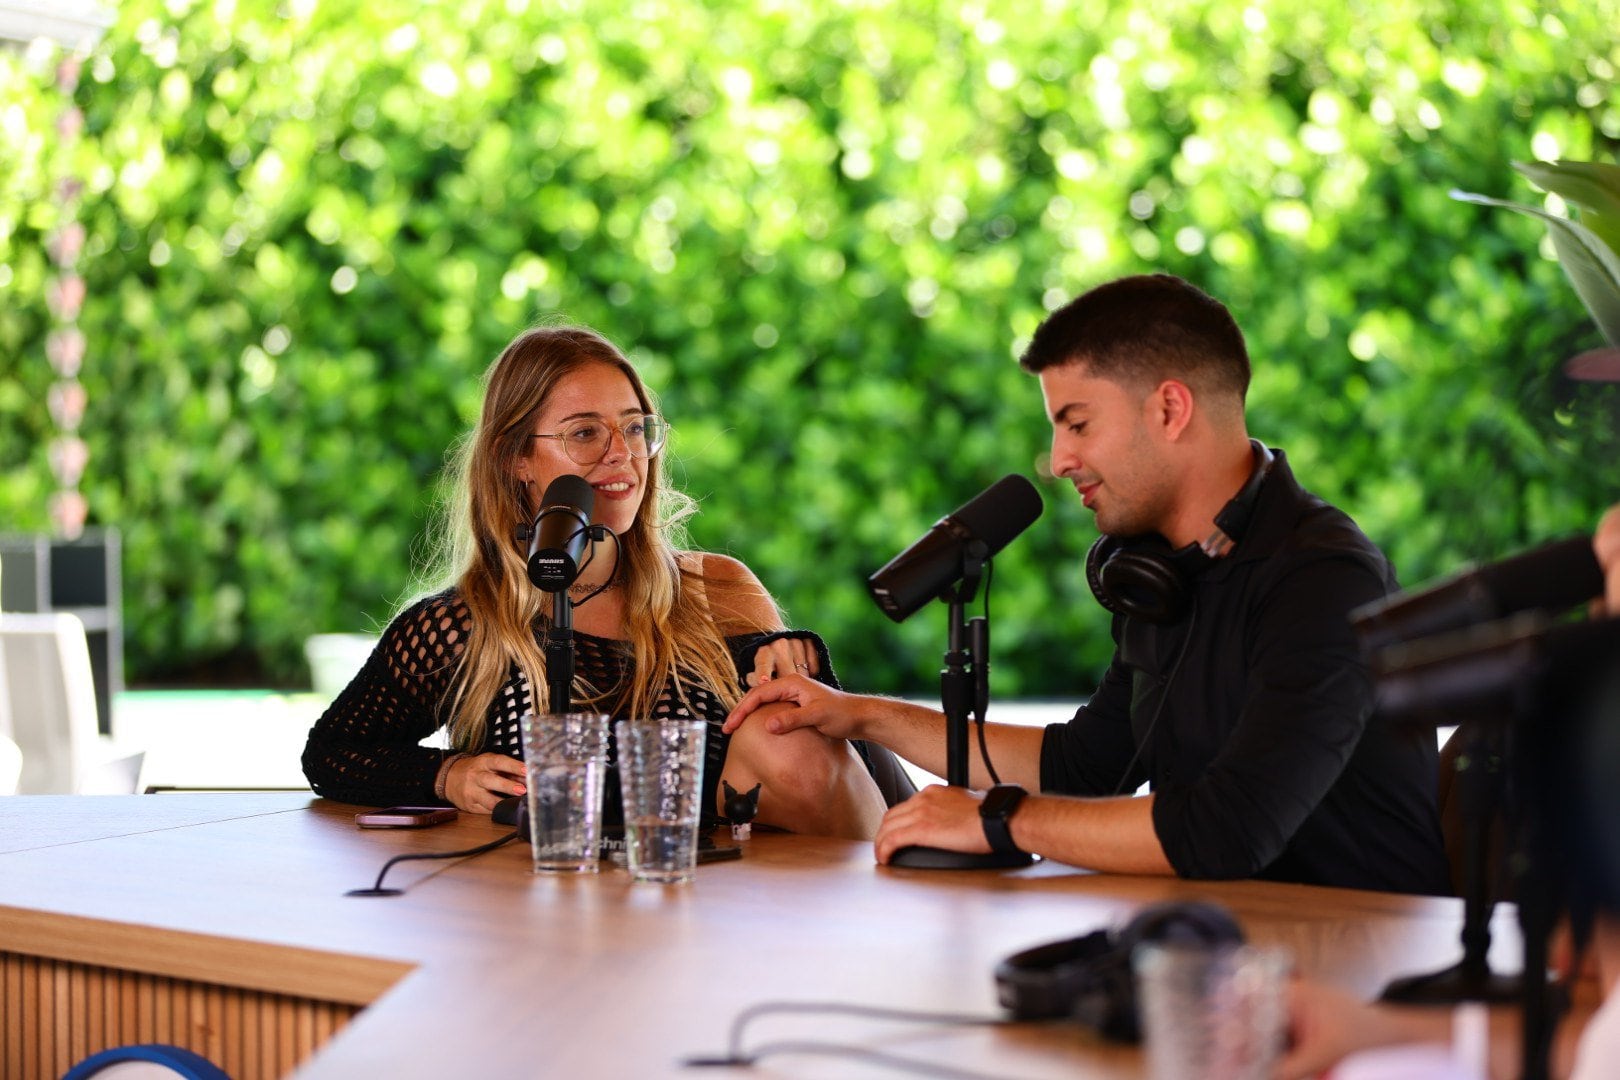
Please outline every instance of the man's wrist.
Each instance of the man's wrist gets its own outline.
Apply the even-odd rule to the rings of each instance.
[[[1023,850],[1012,837],[1010,823],[1013,815],[1027,797],[1027,791],[1018,785],[1008,784],[998,784],[989,789],[980,804],[980,815],[983,831],[992,851],[999,854],[1024,854]]]
[[[903,699],[881,695],[852,695],[849,701],[850,738],[876,742],[893,749],[896,743],[904,744],[917,726],[927,724],[929,710]]]

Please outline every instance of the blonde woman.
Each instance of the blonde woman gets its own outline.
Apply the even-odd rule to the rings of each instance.
[[[500,799],[525,793],[518,718],[548,708],[544,650],[553,597],[531,585],[526,568],[527,543],[519,537],[551,482],[566,473],[584,478],[596,494],[592,519],[614,535],[589,544],[571,588],[576,656],[572,705],[621,716],[705,719],[710,729],[705,766],[705,811],[721,817],[724,780],[740,792],[761,783],[757,822],[794,831],[855,838],[871,838],[886,806],[866,747],[806,731],[792,741],[765,734],[761,724],[727,738],[720,726],[747,686],[792,672],[833,682],[825,647],[813,633],[786,630],[773,599],[746,566],[731,557],[679,549],[679,525],[694,505],[667,484],[661,457],[668,429],[636,370],[612,344],[588,328],[531,329],[510,343],[488,372],[480,422],[459,453],[458,487],[441,560],[447,570],[437,589],[398,613],[361,671],[312,728],[303,757],[304,772],[318,795],[368,805],[446,802],[471,813],[489,813]],[[904,796],[906,783],[890,759],[876,762],[892,799]],[[418,745],[441,727],[449,728],[449,752]],[[609,777],[607,819],[617,822],[617,782]]]

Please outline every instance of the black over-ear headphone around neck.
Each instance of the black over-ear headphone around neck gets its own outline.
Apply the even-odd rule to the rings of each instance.
[[[1184,618],[1191,604],[1193,578],[1217,554],[1221,554],[1241,540],[1248,527],[1260,489],[1274,461],[1274,454],[1259,441],[1251,439],[1255,463],[1242,489],[1215,517],[1215,531],[1207,540],[1174,550],[1158,535],[1122,539],[1106,535],[1099,537],[1087,554],[1086,579],[1099,604],[1112,613],[1155,623],[1172,623]]]

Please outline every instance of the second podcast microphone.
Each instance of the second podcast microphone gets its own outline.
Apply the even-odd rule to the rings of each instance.
[[[527,565],[529,579],[540,590],[555,593],[567,589],[578,576],[580,559],[589,538],[590,518],[594,505],[594,492],[589,483],[579,476],[564,474],[552,481],[545,490],[531,529]]]
[[[1556,710],[1557,702],[1580,694],[1587,685],[1620,668],[1620,615],[1574,622],[1556,621],[1539,612],[1523,612],[1496,622],[1385,649],[1372,662],[1380,713],[1399,722],[1414,718],[1442,725],[1473,717],[1517,710]]]
[[[1523,611],[1560,612],[1600,596],[1604,589],[1604,579],[1588,536],[1575,536],[1457,574],[1427,588],[1401,593],[1361,607],[1350,614],[1365,654],[1371,655],[1388,646],[1491,621]]]
[[[975,542],[983,547],[980,557],[987,558],[997,553],[1038,518],[1044,508],[1038,491],[1029,480],[1018,474],[1008,474],[955,511],[940,519],[929,531],[866,580],[870,592],[885,613],[899,623],[943,592],[963,576],[965,555]]]

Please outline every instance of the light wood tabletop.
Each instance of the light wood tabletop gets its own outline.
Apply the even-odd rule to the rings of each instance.
[[[0,1073],[58,1076],[68,1063],[143,1030],[143,1008],[162,1035],[224,1064],[235,1080],[292,1073],[303,1080],[362,1077],[719,1076],[895,1076],[893,1069],[805,1052],[764,1057],[752,1071],[685,1068],[683,1059],[725,1051],[731,1022],[746,1008],[771,1001],[823,1002],[999,1016],[992,969],[1010,952],[1124,921],[1145,902],[1213,898],[1233,908],[1253,941],[1288,946],[1300,970],[1371,996],[1393,975],[1436,969],[1458,959],[1461,901],[1256,882],[1201,882],[1091,874],[1048,863],[1013,871],[908,871],[875,866],[869,844],[756,832],[741,860],[703,865],[689,887],[640,886],[606,862],[600,875],[535,876],[521,841],[471,859],[400,863],[387,877],[403,896],[357,899],[346,891],[371,885],[386,860],[399,853],[458,850],[500,837],[505,830],[478,816],[423,830],[359,830],[352,819],[357,809],[295,793],[0,798],[0,1039]],[[744,1049],[781,1041],[849,1044],[962,1071],[1013,1078],[1140,1076],[1139,1055],[1064,1023],[968,1027],[790,1013],[763,1017],[748,1027]],[[1520,949],[1510,907],[1494,919],[1493,966],[1516,971]],[[140,997],[155,979],[158,1004]]]

